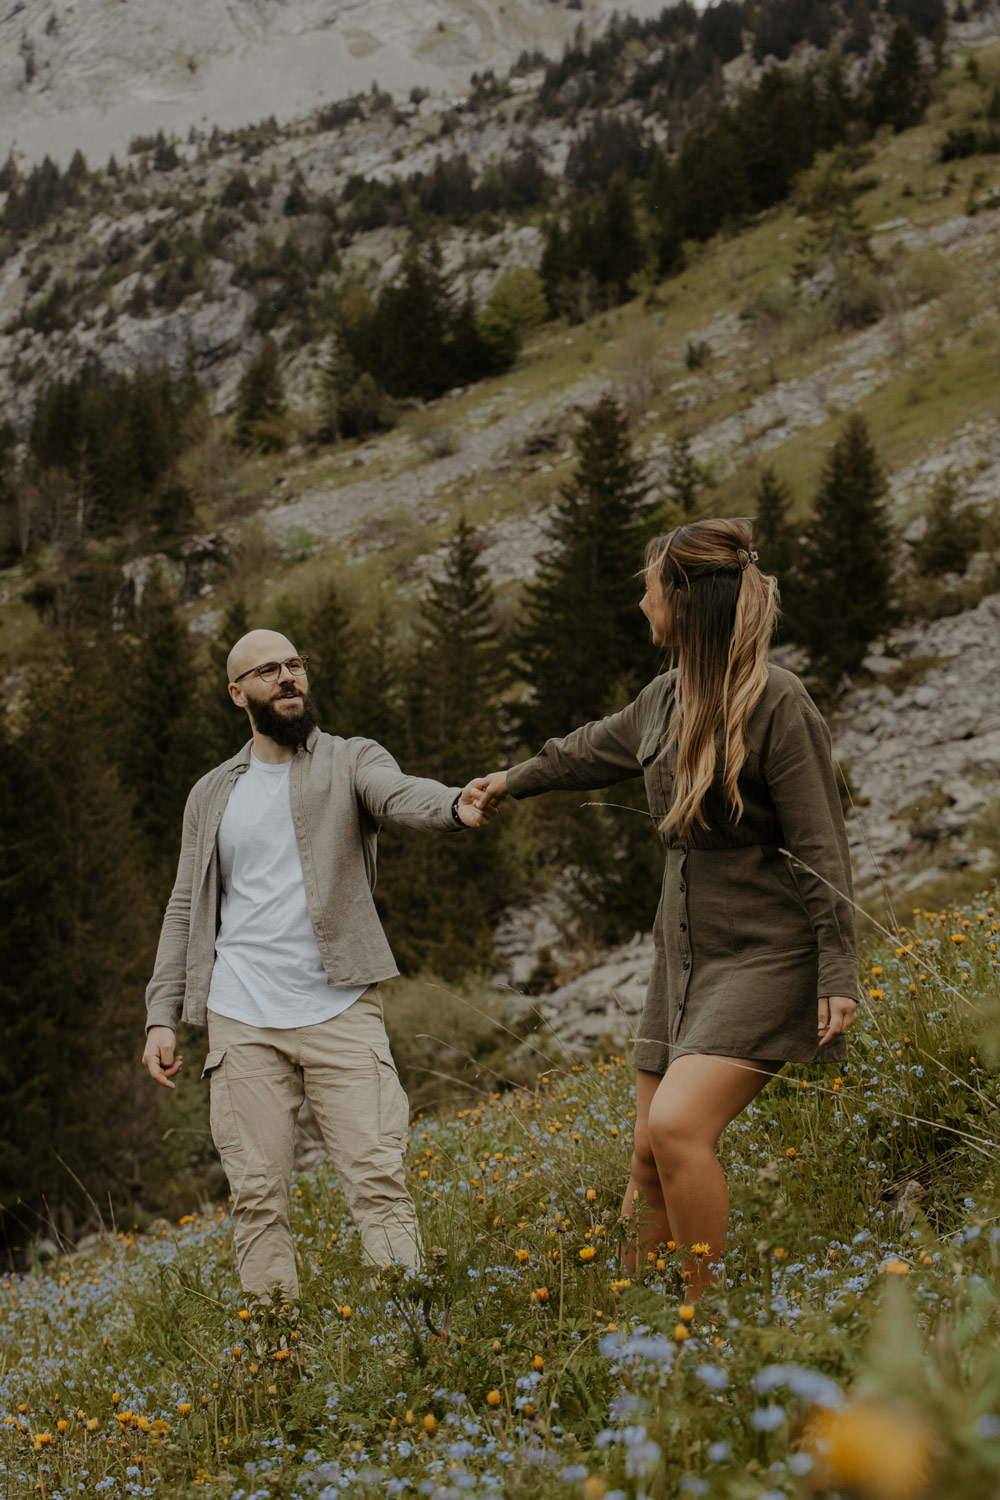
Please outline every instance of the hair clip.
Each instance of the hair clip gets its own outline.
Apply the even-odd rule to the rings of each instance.
[[[758,559],[758,555],[757,551],[753,550],[748,551],[742,547],[737,550],[737,556],[744,571],[751,562],[757,563]]]

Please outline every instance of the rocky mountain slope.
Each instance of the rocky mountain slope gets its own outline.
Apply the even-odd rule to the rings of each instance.
[[[661,0],[578,0],[573,6],[546,0],[406,0],[169,0],[77,0],[66,5],[48,0],[6,0],[0,11],[0,152],[10,145],[30,165],[47,153],[64,166],[78,147],[94,162],[125,152],[132,137],[162,131],[184,137],[192,127],[233,129],[272,115],[284,123],[318,106],[377,85],[403,95],[418,86],[452,94],[464,92],[471,73],[489,68],[506,72],[523,49],[555,55],[582,22],[589,29],[599,28],[614,10],[643,16],[659,13]]]
[[[817,297],[796,287],[792,270],[808,223],[799,196],[738,232],[690,249],[684,273],[658,285],[649,278],[629,305],[570,324],[552,321],[532,335],[512,372],[405,411],[394,431],[360,444],[318,442],[315,415],[327,338],[288,338],[282,366],[302,437],[283,454],[242,457],[223,444],[195,455],[199,531],[168,564],[187,598],[192,629],[212,631],[239,570],[252,555],[251,602],[262,609],[284,592],[307,597],[333,572],[363,613],[386,587],[397,602],[417,599],[459,512],[476,524],[502,602],[533,572],[555,491],[569,473],[579,411],[610,387],[633,413],[637,447],[655,484],[668,487],[673,446],[682,436],[702,467],[703,504],[742,514],[765,461],[789,481],[804,516],[823,460],[850,409],[865,412],[886,472],[903,567],[922,526],[933,481],[950,469],[966,504],[986,519],[1000,507],[1000,195],[996,156],[942,160],[945,132],[981,112],[1000,71],[987,17],[954,32],[954,61],[925,124],[896,136],[884,132],[865,152],[855,204],[869,236],[881,307],[869,327],[839,329],[824,323]],[[334,124],[310,117],[284,129],[180,146],[176,164],[159,171],[147,151],[131,156],[121,180],[102,179],[62,221],[23,238],[0,270],[0,401],[23,433],[37,387],[92,354],[111,370],[165,361],[179,371],[190,349],[223,414],[259,337],[257,295],[239,269],[264,236],[317,237],[324,194],[341,205],[350,176],[385,182],[431,168],[441,153],[465,153],[476,172],[516,148],[538,74],[515,78],[488,107],[453,112],[446,95],[371,106]],[[996,546],[952,581],[945,615],[905,626],[878,645],[837,715],[836,745],[855,803],[850,822],[860,900],[879,897],[882,880],[906,900],[945,881],[981,882],[1000,859],[996,780],[1000,765],[1000,724],[994,706],[1000,643]],[[538,266],[544,238],[540,214],[441,230],[444,264],[482,300],[507,266]],[[202,234],[227,187],[242,171],[254,194],[234,211],[233,248],[215,255],[174,307],[155,303],[158,246]],[[397,269],[408,229],[384,226],[348,236],[337,272],[376,287]],[[547,170],[556,176],[593,115],[534,119],[531,140]],[[38,625],[23,600],[31,570],[12,568],[0,582],[4,648]],[[513,985],[524,982],[542,945],[559,945],[559,932],[532,929],[501,936]],[[622,972],[593,981],[602,994],[642,991],[642,944],[621,957]],[[61,277],[70,288],[72,316],[47,326],[33,312]],[[311,210],[290,219],[283,205],[297,173]],[[159,560],[139,555],[124,564],[134,590]],[[584,1041],[611,1023],[596,1000]],[[564,979],[587,957],[567,950],[558,956]],[[965,67],[962,48],[975,44],[976,72]],[[560,7],[526,7],[551,18]]]

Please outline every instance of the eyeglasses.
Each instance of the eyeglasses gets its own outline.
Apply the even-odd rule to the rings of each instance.
[[[258,675],[264,683],[270,683],[276,681],[285,667],[296,678],[307,674],[309,657],[304,655],[293,657],[281,662],[274,661],[261,664],[242,673],[233,679],[233,684],[237,683],[245,677],[254,674]]]

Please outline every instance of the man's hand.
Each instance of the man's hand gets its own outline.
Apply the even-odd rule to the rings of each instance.
[[[818,1006],[818,1028],[819,1044],[822,1048],[838,1036],[846,1033],[853,1021],[858,1003],[851,997],[819,997]]]
[[[152,1026],[147,1033],[145,1049],[142,1058],[142,1065],[147,1068],[152,1079],[171,1090],[176,1086],[170,1081],[182,1068],[182,1056],[174,1057],[175,1035],[171,1028],[163,1026]]]
[[[482,801],[487,783],[486,779],[477,779],[472,781],[463,789],[456,808],[458,815],[464,825],[471,828],[483,828],[496,816],[499,809],[498,802]]]
[[[507,771],[497,771],[471,784],[479,789],[476,798],[476,805],[484,812],[496,813],[503,799],[507,796]]]

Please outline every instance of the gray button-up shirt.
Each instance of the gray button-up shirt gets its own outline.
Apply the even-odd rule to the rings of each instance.
[[[338,737],[314,730],[292,761],[289,784],[291,808],[309,911],[319,949],[330,985],[369,985],[399,973],[374,904],[377,829],[383,823],[430,830],[455,831],[451,807],[461,788],[405,775],[385,749],[370,739]],[[185,808],[181,848],[175,884],[166,909],[153,974],[146,991],[147,1024],[176,1028],[178,1020],[204,1026],[219,923],[220,897],[217,833],[235,781],[250,765],[250,742],[238,755],[203,776],[192,789]]]

